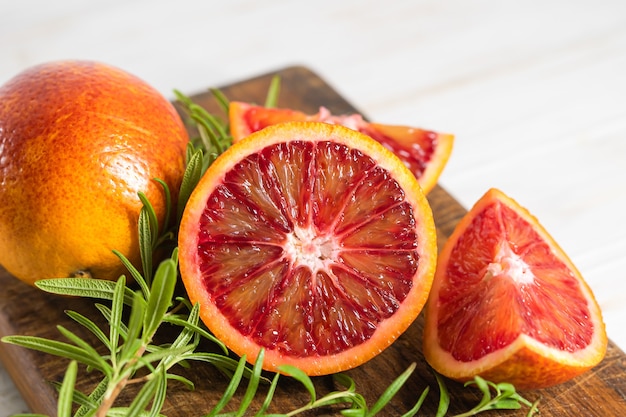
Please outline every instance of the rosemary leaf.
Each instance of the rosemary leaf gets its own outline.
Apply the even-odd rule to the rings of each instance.
[[[464,413],[458,414],[454,417],[466,417],[473,416],[482,412],[497,409],[504,409],[513,410],[520,409],[522,404],[533,406],[530,402],[518,394],[513,385],[506,383],[501,383],[497,384],[492,382],[487,381],[479,376],[475,376],[473,380],[465,383],[465,386],[475,385],[481,391],[483,395],[478,404],[471,409]],[[495,395],[492,395],[492,389],[493,391]]]
[[[203,108],[197,105],[192,105],[190,108],[192,112],[192,119],[199,125],[197,126],[205,129],[203,133],[207,135],[205,140],[203,141],[207,150],[212,151],[219,155],[226,149],[220,138],[228,136],[222,125],[214,116],[210,114]]]
[[[197,346],[199,342],[199,336],[192,330],[188,328],[183,327],[182,331],[170,346],[170,347],[174,349],[181,348],[188,346],[193,346],[194,350]],[[173,355],[171,355],[162,359],[162,364],[168,369],[176,363],[180,363],[183,361],[189,359],[186,357],[180,357]],[[195,313],[196,317],[195,319],[197,322],[197,312]],[[190,319],[194,320],[191,316],[194,314],[190,314]]]
[[[224,393],[216,405],[206,417],[213,417],[217,415],[230,401],[234,395],[238,387],[244,372],[246,368],[246,357],[244,354],[240,359],[237,367]]]
[[[72,402],[81,406],[85,406],[92,409],[96,408],[97,404],[92,401],[89,397],[82,393],[78,391],[74,390],[72,397]],[[63,385],[56,382],[52,383],[59,391]]]
[[[128,416],[137,416],[144,413],[146,408],[154,396],[160,384],[163,377],[161,373],[155,372],[151,374],[151,378],[142,387],[139,392],[129,406],[125,415]]]
[[[120,278],[116,284],[112,301],[111,313],[109,329],[109,334],[111,357],[113,368],[116,364],[116,354],[119,342],[119,332],[122,321],[123,307],[123,298],[125,286],[125,278]]]
[[[349,409],[344,409],[340,411],[341,415],[345,417],[364,417],[366,412],[367,412],[366,408],[347,408]]]
[[[167,259],[160,264],[155,274],[153,285],[152,285],[144,322],[144,337],[152,337],[162,322],[164,316],[171,304],[173,295],[175,288],[177,276],[176,266],[171,259]]]
[[[224,113],[228,113],[229,109],[229,100],[220,90],[216,88],[211,88],[210,90],[212,94],[218,103],[220,108]]]
[[[295,379],[299,382],[306,388],[309,393],[310,399],[310,403],[314,403],[316,400],[316,393],[315,388],[312,381],[308,375],[298,368],[294,366],[290,365],[283,365],[279,367],[279,371],[286,374]]]
[[[172,203],[171,192],[167,183],[158,177],[153,179],[162,186],[164,194],[165,200],[165,207],[166,211],[164,216],[164,220],[163,229],[165,231],[169,230],[171,218],[171,211]]]
[[[346,390],[352,392],[356,392],[356,384],[354,380],[346,374],[343,373],[333,374],[333,380],[337,383],[346,388]]]
[[[444,382],[443,377],[439,374],[435,372],[434,374],[438,385],[440,394],[439,398],[438,409],[435,417],[444,417],[447,412],[449,407],[450,401],[449,393],[447,387]]]
[[[102,401],[102,399],[106,393],[106,389],[108,385],[108,378],[103,378],[99,383],[89,395],[86,400],[83,400],[84,395],[79,392],[75,392],[74,396],[75,398],[75,402],[80,405],[76,412],[74,417],[85,417],[89,415],[94,412]]]
[[[59,279],[54,278],[50,279],[42,279],[35,282],[37,287],[45,291],[61,295],[66,295],[87,298],[95,298],[99,299],[112,300],[116,283],[112,281],[89,278],[65,278]],[[133,297],[133,291],[126,288],[124,298],[124,303],[131,306]]]
[[[184,385],[190,390],[196,389],[194,383],[190,380],[186,378],[179,375],[172,374],[168,374],[168,380],[173,380],[178,382]]]
[[[418,400],[412,409],[411,409],[406,413],[401,416],[403,417],[412,417],[416,415],[420,409],[424,402],[426,397],[430,390],[428,386],[423,390],[423,391]]]
[[[143,321],[146,309],[146,302],[141,297],[139,292],[136,291],[129,318],[126,337],[126,341],[123,346],[120,355],[121,361],[125,362],[131,359],[134,355],[141,343],[139,339],[143,326]]]
[[[371,417],[377,414],[391,400],[405,383],[409,377],[414,371],[416,367],[416,363],[412,363],[406,370],[389,385],[374,405],[366,416]]]
[[[81,325],[87,329],[92,333],[110,350],[110,345],[109,341],[107,337],[104,333],[93,321],[86,317],[74,311],[66,311],[66,315],[67,315],[73,320]]]
[[[196,152],[202,152],[202,149],[197,149],[193,142],[194,141],[190,139],[190,140],[187,144],[186,151],[186,155],[185,160],[187,164],[186,169],[189,169],[188,165],[191,158]]]
[[[280,378],[280,374],[276,373],[273,378],[263,403],[261,407],[258,411],[255,417],[263,416],[266,412],[270,405],[277,387],[279,378]]]
[[[143,270],[144,278],[149,286],[151,285],[153,260],[152,258],[153,244],[152,245],[153,240],[152,229],[148,212],[145,206],[140,210],[138,222],[138,230],[140,254]]]
[[[95,303],[95,307],[100,311],[102,315],[107,321],[108,322],[110,322],[112,318],[112,313],[110,308],[104,305],[99,303]],[[125,337],[126,339],[128,330],[125,323],[121,322],[123,323],[119,323],[119,330],[120,334],[124,339]]]
[[[168,323],[177,325],[182,326],[207,339],[218,345],[224,354],[228,354],[228,350],[224,343],[206,330],[195,323],[191,323],[176,317],[171,316],[167,316],[162,320]]]
[[[198,334],[191,328],[185,325],[193,326],[197,326],[199,319],[199,305],[197,302],[193,307],[188,316],[187,320],[185,321],[179,319],[182,324],[183,329],[179,335],[172,344],[172,347],[179,347],[188,344],[193,337]]]
[[[169,347],[165,348],[151,349],[153,351],[144,355],[139,361],[143,364],[147,364],[154,363],[170,356],[175,357],[179,360],[186,358],[186,354],[193,352],[195,346],[191,346],[190,345],[177,348],[173,348]]]
[[[2,342],[9,343],[31,349],[57,356],[77,361],[105,373],[108,369],[102,367],[101,357],[95,358],[83,349],[67,343],[34,336],[6,336],[2,338]]]
[[[180,221],[183,211],[188,199],[199,180],[202,174],[203,156],[202,151],[199,150],[194,152],[188,160],[186,169],[182,181],[179,194],[177,219]]]
[[[253,368],[252,376],[250,377],[246,391],[241,401],[239,409],[235,417],[240,417],[244,416],[247,410],[255,396],[257,391],[260,379],[264,357],[264,350],[262,349],[259,354]]]
[[[95,360],[99,362],[100,366],[99,370],[100,369],[104,369],[108,371],[104,373],[110,376],[110,367],[95,349],[90,345],[74,333],[64,327],[59,325],[57,328],[62,335],[72,342],[79,348],[83,349],[84,352],[89,355]]]
[[[152,404],[150,412],[149,417],[158,417],[163,406],[165,402],[166,397],[167,385],[167,375],[164,367],[162,367],[159,378],[157,378],[158,383],[154,383],[157,385]]]
[[[484,408],[487,410],[496,409],[500,409],[515,410],[519,409],[522,407],[518,400],[511,399],[501,399],[487,407]]]
[[[78,369],[76,361],[71,361],[66,371],[59,394],[57,409],[57,417],[72,417],[73,399],[73,393],[77,375],[77,369]]]
[[[193,102],[187,95],[183,94],[180,90],[174,89],[173,92],[177,100],[178,101],[182,103],[185,107],[187,107],[192,104],[193,104]]]
[[[173,250],[171,255],[170,258],[174,263],[177,268],[178,268],[178,255],[179,251],[178,247],[175,247]]]
[[[214,366],[232,377],[239,367],[240,362],[234,359],[224,355],[214,353],[198,352],[192,352],[187,354],[186,355],[186,359],[196,361],[208,363]],[[244,366],[244,376],[249,377],[251,374],[251,370],[247,367]]]
[[[266,98],[265,103],[265,107],[269,107],[271,108],[276,107],[280,90],[280,86],[281,80],[279,74],[272,77]]]
[[[491,394],[489,386],[486,380],[476,375],[473,382],[467,383],[464,385],[467,386],[470,384],[475,384],[483,394],[481,399],[479,403],[477,404],[475,408],[480,409],[490,402],[491,398]]]
[[[139,411],[137,414],[129,414],[130,412],[128,407],[116,407],[108,410],[107,415],[107,417],[148,417],[148,412],[144,410]]]
[[[539,414],[538,404],[539,404],[540,399],[537,399],[535,402],[531,403],[530,409],[526,416],[527,417],[532,417],[538,414]]]
[[[113,253],[120,259],[122,263],[130,273],[135,282],[141,287],[145,298],[149,297],[149,289],[148,285],[139,271],[122,253],[116,250],[113,250]],[[126,304],[131,305],[132,301]]]
[[[191,113],[192,120],[196,123],[199,135],[201,147],[205,150],[205,154],[214,156],[218,154],[218,148],[215,147],[214,143],[217,143],[217,137],[215,133],[205,121],[203,121],[201,117],[196,114]]]
[[[151,234],[151,238],[152,248],[155,249],[155,244],[159,235],[159,223],[158,218],[153,206],[144,193],[140,191],[138,195],[148,216],[149,223]]]

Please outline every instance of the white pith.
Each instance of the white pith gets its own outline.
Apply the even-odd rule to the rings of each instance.
[[[493,277],[503,275],[508,277],[519,284],[529,284],[534,282],[535,276],[530,267],[519,255],[514,252],[508,242],[504,242],[499,245],[498,251],[493,262],[488,265],[486,269],[486,277]]]
[[[306,228],[296,227],[292,233],[287,234],[284,249],[286,254],[292,261],[293,267],[306,266],[315,274],[318,270],[328,269],[329,265],[336,262],[340,245],[332,235],[319,235],[312,226]]]

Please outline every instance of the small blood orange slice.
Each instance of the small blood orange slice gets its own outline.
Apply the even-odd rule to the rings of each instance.
[[[436,184],[451,154],[454,139],[453,135],[426,130],[413,127],[373,123],[367,122],[360,114],[332,115],[326,108],[322,107],[317,114],[310,115],[293,109],[269,108],[242,102],[232,101],[229,110],[230,130],[235,142],[255,131],[274,124],[290,121],[318,121],[333,124],[339,124],[361,132],[375,139],[398,156],[417,178],[423,190],[427,194]]]
[[[510,382],[520,389],[542,388],[565,382],[598,364],[604,356],[607,346],[607,338],[599,307],[590,289],[565,253],[530,213],[500,191],[493,188],[487,192],[464,217],[442,249],[426,312],[424,355],[435,370],[450,378],[465,381],[478,375],[495,382]]]
[[[384,350],[415,320],[426,302],[434,274],[437,253],[435,228],[430,207],[415,178],[397,157],[369,137],[344,127],[312,122],[279,124],[255,133],[233,145],[211,165],[190,197],[181,222],[179,237],[180,270],[190,301],[200,304],[201,318],[208,328],[233,351],[253,363],[261,349],[265,349],[264,369],[274,371],[282,364],[294,365],[311,375],[335,373],[360,365]]]

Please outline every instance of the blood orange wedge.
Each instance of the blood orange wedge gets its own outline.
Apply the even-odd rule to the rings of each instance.
[[[442,250],[427,308],[424,341],[424,355],[435,370],[450,378],[465,381],[478,375],[495,382],[510,382],[520,389],[542,388],[565,382],[598,364],[606,352],[607,338],[599,307],[590,289],[565,253],[531,214],[499,190],[490,189],[475,205],[460,222]]]
[[[450,134],[439,133],[413,127],[373,123],[367,122],[360,114],[338,115],[332,115],[326,108],[322,107],[317,114],[310,115],[293,109],[268,108],[247,103],[232,101],[229,110],[230,130],[235,142],[255,131],[274,124],[290,121],[318,121],[333,124],[339,124],[361,132],[375,139],[398,156],[417,178],[423,190],[427,194],[436,184],[448,160],[452,150],[454,136]]]
[[[180,271],[191,302],[200,304],[201,318],[208,328],[234,352],[254,363],[261,348],[265,349],[264,369],[274,371],[282,364],[295,365],[311,376],[338,372],[360,365],[384,350],[413,322],[424,306],[432,283],[436,261],[436,234],[430,207],[415,178],[397,157],[369,137],[344,127],[312,122],[291,122],[268,127],[233,145],[211,165],[192,194],[183,214],[179,237]]]

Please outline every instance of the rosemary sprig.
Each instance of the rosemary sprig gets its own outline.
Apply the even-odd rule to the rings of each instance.
[[[471,409],[463,413],[455,415],[451,417],[468,417],[492,410],[516,410],[521,409],[523,405],[530,407],[526,417],[531,417],[538,414],[538,400],[533,403],[517,393],[515,388],[512,384],[506,383],[494,383],[486,380],[479,376],[475,376],[473,380],[465,383],[464,387],[474,386],[478,388],[482,394],[480,401]],[[449,393],[443,379],[439,374],[435,374],[440,391],[440,396],[439,405],[436,417],[444,417],[447,413],[448,408],[450,401]]]
[[[143,207],[139,215],[138,230],[143,274],[120,253],[116,252],[140,290],[133,289],[126,284],[126,277],[122,276],[115,282],[82,278],[75,278],[40,280],[36,284],[40,289],[57,294],[96,298],[110,301],[110,307],[97,303],[96,307],[106,320],[108,329],[101,329],[90,319],[76,312],[67,312],[70,318],[93,333],[102,346],[93,346],[66,328],[59,326],[58,330],[69,342],[64,342],[31,336],[11,336],[3,338],[4,342],[11,343],[66,358],[71,360],[66,379],[60,390],[59,415],[68,415],[68,402],[81,404],[76,415],[104,416],[113,414],[134,415],[142,414],[159,415],[165,399],[168,380],[176,380],[192,388],[194,383],[171,371],[175,365],[194,360],[209,362],[227,374],[237,367],[237,361],[229,357],[226,347],[199,324],[199,307],[174,296],[178,276],[177,249],[173,249],[171,257],[162,261],[152,274],[152,264],[155,252],[160,244],[172,239],[172,230],[160,231],[156,214],[146,196],[139,194]],[[75,362],[102,373],[103,380],[88,396],[74,391],[73,385],[76,379],[72,377]],[[116,399],[127,386],[141,384],[137,395],[126,409],[113,408]],[[154,341],[155,335],[164,322],[179,326],[180,332],[169,341],[159,344]],[[214,342],[224,353],[220,354],[198,352],[197,348],[202,337]],[[240,373],[248,378],[252,371],[245,366]],[[127,323],[123,322],[125,308],[130,310]],[[184,187],[193,188],[195,184],[187,181],[181,191],[186,192]],[[167,185],[162,182],[166,196],[170,195]],[[100,354],[98,348],[106,350],[105,354]],[[165,204],[172,205],[169,196]],[[168,206],[167,213],[173,212]]]
[[[116,282],[79,278],[42,280],[35,283],[39,288],[50,293],[98,299],[110,302],[110,306],[99,303],[94,304],[106,321],[106,329],[101,328],[92,320],[74,311],[66,312],[72,320],[92,333],[101,345],[93,346],[68,329],[58,325],[59,332],[69,342],[64,342],[31,336],[7,336],[3,341],[66,358],[70,360],[62,384],[55,384],[59,391],[57,417],[70,417],[76,405],[75,417],[98,416],[160,416],[167,394],[168,380],[178,381],[193,390],[193,382],[173,372],[176,365],[184,365],[190,362],[205,362],[213,365],[229,378],[229,383],[220,400],[202,416],[293,416],[319,409],[336,409],[341,415],[349,417],[370,417],[378,414],[385,408],[414,372],[416,364],[410,366],[389,385],[371,407],[362,394],[357,392],[355,381],[345,374],[332,375],[335,383],[343,388],[318,397],[312,380],[303,371],[291,366],[284,366],[270,380],[262,375],[263,351],[250,369],[244,356],[237,360],[231,358],[226,347],[203,327],[199,320],[199,305],[192,305],[187,298],[174,295],[178,278],[176,249],[154,269],[155,251],[167,245],[175,246],[178,225],[188,198],[207,168],[232,142],[227,124],[218,117],[209,113],[177,90],[175,94],[198,132],[198,137],[192,138],[187,150],[187,165],[174,212],[170,191],[166,183],[158,179],[165,195],[167,216],[161,231],[151,202],[142,194],[138,195],[143,204],[138,223],[142,272],[119,252],[114,251],[127,269],[134,286],[128,285],[123,275]],[[493,409],[519,409],[523,405],[530,407],[527,417],[537,414],[537,405],[520,396],[510,384],[494,384],[478,377],[465,386],[477,386],[484,395],[475,408],[454,417],[472,416]],[[287,377],[294,379],[310,394],[309,402],[284,414],[268,413],[280,379]],[[87,395],[76,389],[79,363],[102,373],[102,381]],[[164,323],[179,327],[180,331],[168,342],[157,344],[153,338]],[[436,375],[440,391],[438,417],[446,416],[450,400],[443,378]],[[130,385],[141,385],[128,407],[114,406],[116,398]],[[273,77],[265,103],[269,107],[276,106],[281,79]],[[221,413],[235,398],[244,379],[249,382],[235,412]],[[430,390],[426,386],[412,408],[403,417],[417,416]],[[261,385],[268,387],[260,409],[253,411],[251,407]],[[203,352],[198,350],[201,339],[210,340],[222,353]],[[212,89],[213,94],[223,112],[228,112],[228,99],[218,90]],[[99,349],[107,352],[101,355]]]

